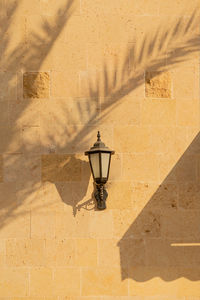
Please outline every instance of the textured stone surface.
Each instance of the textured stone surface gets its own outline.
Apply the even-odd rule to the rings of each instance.
[[[28,295],[28,279],[29,281],[28,274],[28,270],[24,268],[1,268],[0,271],[0,291],[1,297],[16,297],[20,295],[20,296],[25,297]]]
[[[200,0],[133,0],[37,0],[7,1],[1,0],[0,5],[1,35],[0,58],[0,241],[0,300],[200,300],[200,230],[200,135],[199,84],[200,80],[199,65],[199,15],[197,8]],[[108,184],[107,210],[97,211],[94,195],[94,186],[88,159],[84,154],[95,142],[98,129],[106,146],[116,151],[112,158]]]
[[[49,98],[50,88],[50,80],[49,73],[45,72],[28,72],[23,74],[23,97],[26,98]]]
[[[171,98],[171,77],[169,72],[163,73],[156,72],[152,71],[149,71],[145,73],[145,91],[146,97],[157,98]]]
[[[80,181],[81,179],[81,167],[82,161],[75,155],[57,155],[51,154],[49,155],[43,155],[42,158],[42,180],[45,181],[57,182],[62,181]]]
[[[128,282],[126,281],[121,281],[120,274],[120,269],[116,268],[107,268],[103,267],[105,268],[87,268],[83,269],[83,281],[82,292],[84,296],[95,295],[103,294],[104,295],[113,295],[122,296],[122,295],[126,296],[128,293]]]
[[[33,265],[40,266],[44,264],[44,249],[45,241],[41,239],[22,239],[20,240],[10,239],[6,241],[6,262],[8,266],[17,267],[31,266]]]

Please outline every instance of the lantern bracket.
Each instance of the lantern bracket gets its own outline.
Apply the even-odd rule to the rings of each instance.
[[[95,198],[97,202],[97,207],[99,210],[103,210],[106,209],[106,201],[108,194],[103,184],[96,184],[96,190],[94,194]]]

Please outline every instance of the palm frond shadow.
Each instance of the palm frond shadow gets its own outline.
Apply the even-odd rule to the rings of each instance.
[[[53,130],[47,130],[44,134],[50,146],[50,150],[41,142],[43,147],[44,153],[52,152],[61,153],[82,153],[90,146],[91,130],[95,129],[102,124],[104,120],[110,113],[114,109],[123,102],[123,97],[129,94],[140,86],[144,84],[144,70],[149,69],[156,71],[162,72],[174,67],[182,62],[189,60],[199,49],[199,35],[195,33],[196,27],[198,23],[198,14],[196,9],[193,15],[187,20],[181,18],[169,27],[165,24],[158,29],[154,34],[147,33],[144,39],[138,41],[134,44],[128,44],[126,53],[122,62],[116,60],[103,63],[103,72],[88,80],[87,86],[85,90],[88,95],[84,100],[78,98],[73,100],[73,109],[69,110],[69,103],[60,101],[57,109],[53,111],[54,122],[54,126]],[[72,12],[72,0],[69,0],[63,10],[63,15],[59,12],[54,27],[46,22],[42,25],[43,30],[42,34],[34,33],[31,34],[31,44],[25,48],[20,45],[13,50],[12,54],[4,63],[3,68],[6,70],[17,70],[22,67],[25,71],[31,69],[38,70],[55,42],[64,25],[69,18]],[[20,200],[14,204],[5,204],[1,224],[2,227],[13,218],[26,212],[17,211],[26,198],[35,199],[34,195],[40,186],[40,177],[37,172],[38,170],[35,166],[40,164],[33,154],[32,165],[27,165],[27,170],[31,168],[36,174],[34,183],[27,175],[25,182],[17,187]],[[87,192],[89,177],[88,174],[80,194],[76,200],[69,200],[63,192],[63,185],[58,182],[54,182],[63,201],[72,206],[74,212],[85,204],[78,204]],[[16,166],[19,162],[17,154],[15,159],[8,157],[7,162],[7,166]],[[28,104],[21,103],[22,108],[16,114],[14,120],[16,122],[25,110]],[[13,73],[8,80],[8,87],[13,86]],[[36,141],[29,150],[32,154],[38,145]],[[23,145],[23,151],[19,149],[18,153],[26,151],[26,145]],[[87,163],[83,162],[84,163],[89,175],[89,167]],[[4,150],[8,148],[8,143],[6,143]],[[46,116],[42,116],[44,124]],[[63,118],[59,117],[62,112]],[[41,54],[41,44],[43,45]],[[40,205],[38,207],[34,209],[40,209]]]
[[[23,204],[25,199],[35,191],[38,181],[33,182],[26,178],[23,179],[20,171],[17,173],[14,171],[24,164],[24,168],[28,173],[30,168],[25,158],[26,146],[21,144],[13,149],[9,148],[18,133],[20,133],[21,128],[18,124],[18,121],[30,105],[30,101],[26,101],[17,89],[18,79],[22,77],[22,73],[30,70],[39,71],[41,66],[73,12],[74,8],[74,0],[69,0],[58,10],[54,21],[54,25],[47,20],[41,24],[41,30],[39,32],[31,32],[30,36],[23,37],[19,43],[12,46],[12,41],[14,37],[11,26],[14,24],[17,10],[20,9],[21,1],[15,1],[14,4],[6,4],[4,8],[1,12],[0,23],[0,36],[1,40],[0,51],[1,55],[0,62],[0,84],[2,92],[0,97],[2,108],[1,112],[2,116],[0,126],[1,141],[0,152],[4,154],[4,166],[8,169],[13,169],[13,173],[6,177],[4,175],[2,186],[0,183],[0,211],[1,215],[0,220],[0,228],[17,218],[18,215],[27,213],[27,209],[20,211],[20,208]],[[8,113],[8,118],[4,116],[4,112]],[[17,194],[21,195],[16,199]],[[37,148],[37,145],[32,146]],[[24,184],[27,187],[24,189]]]
[[[142,40],[138,40],[137,43],[127,45],[127,50],[122,62],[116,59],[108,62],[104,62],[102,72],[96,74],[96,77],[89,78],[85,88],[86,100],[78,99],[74,103],[73,113],[68,111],[66,103],[59,103],[61,110],[66,114],[67,124],[54,114],[56,121],[56,130],[62,138],[64,137],[66,141],[63,146],[58,140],[55,140],[55,134],[49,132],[48,137],[51,144],[56,144],[56,152],[61,153],[84,152],[90,145],[90,135],[92,130],[102,125],[106,117],[113,113],[111,112],[123,102],[123,98],[144,84],[144,74],[145,70],[152,70],[158,72],[164,72],[169,70],[186,61],[190,60],[200,50],[199,34],[197,31],[199,22],[198,11],[196,8],[190,18],[186,19],[183,16],[169,26],[161,24],[157,30],[153,33],[148,32]],[[87,191],[88,186],[85,184],[85,188],[75,203],[69,199],[63,202],[73,206],[73,211],[77,211],[75,207],[79,207],[78,202],[82,200]],[[79,116],[78,121],[74,116]],[[87,204],[87,201],[81,205]]]
[[[129,94],[139,87],[144,84],[144,74],[145,70],[152,70],[156,72],[165,72],[190,59],[200,50],[200,34],[197,32],[199,21],[197,10],[195,10],[191,17],[187,21],[182,17],[169,28],[159,26],[159,29],[152,35],[147,33],[145,38],[136,45],[128,45],[125,57],[122,64],[118,66],[118,61],[116,60],[104,64],[103,70],[101,74],[97,74],[95,78],[89,79],[88,86],[88,102],[90,106],[96,100],[97,111],[93,113],[88,113],[88,120],[81,130],[77,129],[78,133],[74,137],[71,142],[66,144],[66,149],[71,147],[74,144],[79,145],[80,149],[83,149],[87,144],[87,138],[90,128],[88,128],[88,124],[97,125],[102,124],[105,118],[116,106],[120,105],[123,100],[123,97]],[[81,101],[76,104],[80,108]],[[79,109],[80,116],[82,113],[81,109]]]
[[[143,209],[125,233],[118,243],[120,254],[120,260],[122,280],[129,278],[141,282],[146,281],[158,276],[167,282],[182,277],[195,281],[200,279],[200,270],[198,266],[199,256],[200,227],[199,176],[199,133],[188,148],[169,173],[158,189],[154,192]],[[122,103],[124,97],[144,83],[144,72],[149,69],[158,72],[165,72],[192,58],[200,50],[200,43],[199,34],[194,32],[199,23],[195,13],[186,23],[183,17],[169,29],[164,32],[159,29],[153,37],[144,39],[139,45],[137,50],[135,45],[128,50],[120,71],[116,60],[113,67],[105,63],[102,75],[88,83],[89,99],[94,99],[100,107],[99,111],[88,115],[88,120],[81,130],[74,129],[78,132],[66,146],[58,150],[69,149],[74,145],[78,145],[83,151],[88,147],[89,135],[91,128],[88,124],[101,126],[105,118],[111,114],[114,108]],[[73,207],[81,208],[77,200]],[[144,184],[143,189],[149,189],[148,184]],[[108,77],[112,68],[112,76]],[[90,199],[84,204],[90,203]],[[80,114],[81,110],[77,103]],[[141,193],[146,193],[142,189]]]

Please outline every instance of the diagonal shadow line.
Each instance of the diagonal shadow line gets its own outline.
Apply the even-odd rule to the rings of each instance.
[[[156,190],[157,184],[145,183],[135,183],[133,190],[135,199],[134,202],[136,206],[139,201],[147,203],[126,231],[118,242],[117,246],[119,246],[121,271],[122,280],[129,278],[141,282],[149,280],[155,277],[159,277],[166,281],[171,281],[181,277],[184,277],[194,281],[200,279],[200,271],[198,265],[200,258],[199,244],[200,240],[200,185],[199,181],[200,175],[199,161],[200,157],[200,133],[198,133],[186,150]],[[154,190],[152,197],[148,194]]]

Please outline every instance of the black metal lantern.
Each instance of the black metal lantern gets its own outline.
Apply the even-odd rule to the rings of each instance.
[[[111,159],[111,155],[115,153],[107,147],[105,145],[101,140],[100,136],[100,132],[98,131],[96,143],[90,149],[90,150],[85,152],[85,155],[88,155],[91,169],[94,181],[97,189],[95,193],[95,197],[97,201],[97,205],[98,209],[102,210],[106,208],[106,201],[105,203],[108,194],[104,186],[108,179]]]

